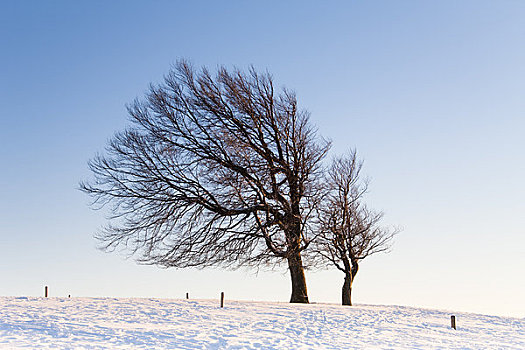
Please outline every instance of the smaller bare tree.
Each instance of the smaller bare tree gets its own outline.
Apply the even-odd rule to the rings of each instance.
[[[383,216],[383,212],[376,212],[368,208],[363,202],[363,197],[368,188],[369,179],[362,179],[360,175],[363,163],[357,157],[357,152],[353,150],[346,155],[335,159],[327,174],[327,182],[328,189],[324,204],[319,212],[320,234],[313,247],[314,256],[325,266],[334,266],[345,274],[344,283],[342,289],[342,305],[352,305],[351,297],[352,285],[359,268],[360,261],[373,254],[389,250],[392,237],[400,230],[380,226],[380,222]]]

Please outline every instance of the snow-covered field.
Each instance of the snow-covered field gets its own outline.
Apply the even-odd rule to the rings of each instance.
[[[0,297],[0,348],[101,349],[330,349],[525,349],[525,319],[490,316],[466,313],[456,313],[458,330],[450,329],[450,312],[405,307],[361,305],[350,307],[328,304],[293,305],[286,303],[227,301],[221,310],[218,300],[188,300],[101,298],[30,298]]]

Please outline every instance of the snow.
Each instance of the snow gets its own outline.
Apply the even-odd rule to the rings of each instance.
[[[225,308],[220,308],[218,300],[197,300],[106,298],[68,298],[0,297],[0,348],[89,349],[368,349],[525,349],[525,319],[462,313],[397,306],[359,305],[351,307],[329,304],[297,304],[262,302],[233,301],[225,300]],[[450,329],[450,317],[456,314],[457,330]]]

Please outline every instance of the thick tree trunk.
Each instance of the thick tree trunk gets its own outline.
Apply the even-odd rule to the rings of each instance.
[[[352,276],[350,272],[346,272],[345,275],[344,283],[342,289],[342,305],[346,305],[350,306],[352,305],[351,298],[352,280]]]
[[[347,261],[349,260],[344,260],[345,270],[346,268],[344,283],[342,289],[342,305],[352,306],[351,295],[352,289],[352,285],[355,277],[358,271],[359,267],[358,263],[356,259],[352,259],[352,265]]]
[[[300,252],[291,254],[288,258],[288,265],[289,267],[292,285],[292,290],[290,302],[293,303],[309,303],[307,293],[307,289],[305,275]]]

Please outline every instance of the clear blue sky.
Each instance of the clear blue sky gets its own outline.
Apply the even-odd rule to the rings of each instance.
[[[181,297],[188,291],[196,298],[215,298],[223,289],[230,298],[288,301],[290,284],[286,271],[252,273],[245,271],[179,270],[140,266],[122,254],[107,254],[96,250],[92,235],[105,221],[103,213],[89,210],[87,197],[77,190],[78,180],[90,178],[86,163],[126,121],[125,104],[142,95],[150,82],[158,82],[177,58],[188,58],[198,65],[254,66],[271,71],[279,84],[296,90],[302,106],[310,110],[321,134],[334,140],[334,153],[356,146],[365,161],[365,172],[373,178],[369,198],[373,206],[386,212],[385,222],[404,226],[390,254],[373,256],[364,261],[356,280],[354,295],[356,303],[403,304],[525,317],[525,136],[525,2],[517,0],[487,1],[343,1],[339,2],[155,1],[4,1],[0,2],[0,269],[0,295],[41,295],[44,284],[50,285],[51,295]],[[317,302],[339,302],[342,274],[330,271],[307,274],[310,299]]]

